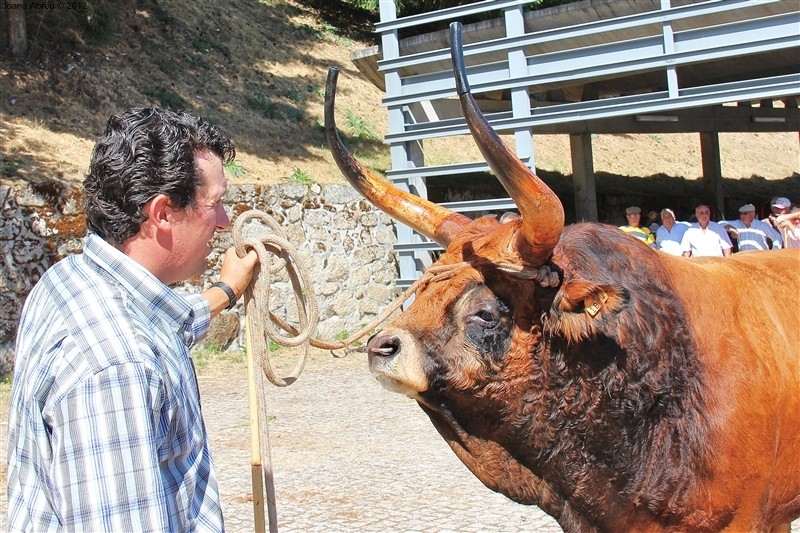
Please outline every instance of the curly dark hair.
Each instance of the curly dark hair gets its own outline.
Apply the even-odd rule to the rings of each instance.
[[[229,138],[215,126],[201,118],[184,112],[179,113],[153,108],[136,108],[110,117],[105,130],[95,145],[89,170],[84,182],[85,194],[85,211],[87,228],[118,244],[137,234],[141,225],[147,218],[143,211],[145,204],[160,193],[166,195],[174,206],[181,209],[193,207],[197,190],[203,185],[195,166],[195,153],[208,150],[219,156],[225,164],[235,159],[235,150]]]

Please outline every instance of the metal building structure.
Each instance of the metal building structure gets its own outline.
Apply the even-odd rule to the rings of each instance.
[[[387,93],[382,103],[388,108],[389,131],[384,140],[390,145],[392,167],[386,176],[399,187],[427,198],[425,178],[488,171],[485,161],[425,166],[422,147],[424,139],[469,134],[456,100],[447,32],[443,31],[400,40],[399,30],[427,23],[458,21],[469,15],[499,11],[501,18],[464,26],[463,38],[469,83],[491,125],[500,133],[514,135],[516,153],[530,168],[535,168],[533,133],[562,133],[570,135],[576,214],[580,220],[598,220],[591,149],[591,133],[700,133],[704,178],[713,185],[717,210],[723,212],[718,132],[800,131],[800,0],[588,0],[539,11],[525,11],[526,0],[487,0],[454,8],[397,19],[394,0],[380,0],[381,21],[375,28],[381,35],[381,46],[355,52],[351,58],[364,75]],[[408,286],[430,262],[430,252],[440,247],[398,223],[399,286]],[[515,208],[510,198],[443,204],[462,213]],[[533,97],[547,94],[545,101]]]

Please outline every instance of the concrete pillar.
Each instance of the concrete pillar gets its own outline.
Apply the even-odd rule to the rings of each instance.
[[[701,132],[700,135],[704,188],[709,199],[713,199],[711,205],[717,209],[719,217],[725,217],[724,206],[724,195],[721,171],[719,139],[717,132]]]
[[[570,134],[570,140],[576,219],[578,221],[598,221],[598,217],[591,138],[591,134],[586,132],[578,134]]]

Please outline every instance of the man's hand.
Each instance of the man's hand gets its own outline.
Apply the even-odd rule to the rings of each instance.
[[[241,296],[249,284],[251,280],[255,266],[258,262],[258,256],[254,250],[250,250],[244,257],[240,258],[236,252],[235,248],[231,246],[225,253],[220,273],[219,280],[229,285],[235,293],[237,298]]]
[[[250,250],[244,257],[240,258],[232,246],[225,253],[220,273],[219,280],[229,286],[238,300],[247,287],[252,277],[255,266],[258,262],[258,256],[254,250]],[[211,316],[215,317],[230,305],[230,299],[224,290],[218,287],[212,287],[201,294],[209,301]]]

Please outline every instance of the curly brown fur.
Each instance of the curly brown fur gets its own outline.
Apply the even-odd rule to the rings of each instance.
[[[671,281],[661,267],[659,254],[635,239],[620,235],[616,228],[594,224],[580,224],[566,228],[553,256],[553,263],[563,270],[564,282],[543,322],[544,339],[535,352],[540,407],[531,432],[542,468],[564,477],[567,491],[573,491],[592,507],[603,508],[603,501],[596,501],[612,485],[622,498],[644,507],[669,525],[671,517],[691,514],[682,498],[707,470],[702,453],[709,444],[700,393],[704,370],[698,364],[688,323]],[[568,287],[579,293],[591,293],[590,288],[611,294],[601,310],[594,318],[569,300]],[[597,477],[596,470],[607,473]]]

